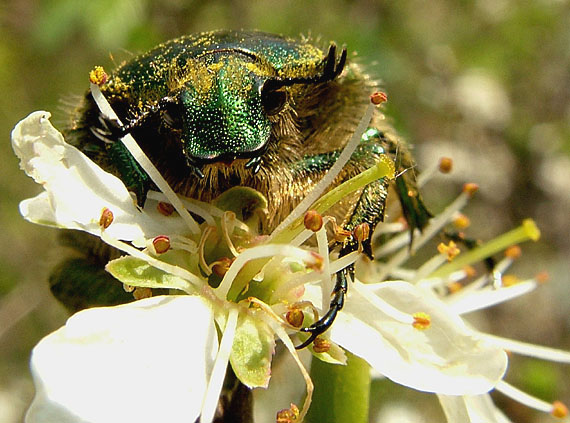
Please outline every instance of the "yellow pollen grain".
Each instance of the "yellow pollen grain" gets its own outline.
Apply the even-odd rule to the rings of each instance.
[[[143,287],[137,287],[133,292],[133,297],[137,300],[148,298],[152,297],[152,292],[151,288]]]
[[[522,252],[521,248],[517,245],[513,245],[505,250],[505,256],[511,259],[517,259],[521,256]]]
[[[416,329],[420,330],[424,330],[430,328],[431,324],[431,318],[427,313],[423,312],[413,313],[414,323],[413,321],[412,326]]]
[[[458,229],[464,229],[470,226],[470,219],[465,215],[461,213],[458,214],[458,215],[454,217],[453,221],[453,225]]]
[[[302,326],[304,318],[304,313],[302,310],[298,309],[292,309],[286,313],[285,320],[292,326],[296,328],[300,328]]]
[[[438,252],[443,255],[446,255],[448,261],[451,261],[461,252],[455,243],[456,242],[450,241],[449,244],[440,243],[437,248]]]
[[[559,401],[554,401],[552,405],[553,409],[552,407],[551,415],[557,418],[563,418],[567,416],[568,414],[568,410],[567,406],[563,403]]]
[[[316,353],[324,353],[329,351],[331,347],[331,342],[326,339],[321,337],[317,337],[313,342],[313,351]]]
[[[503,286],[507,287],[515,285],[520,282],[520,279],[516,276],[512,274],[506,274],[508,275],[503,275],[501,279]]]
[[[540,271],[535,277],[536,281],[541,284],[544,283],[548,282],[549,278],[550,278],[548,272],[546,271]]]
[[[156,237],[155,237],[152,242],[154,248],[157,254],[162,254],[168,251],[169,250],[171,245],[169,236],[161,235]]]
[[[459,282],[452,282],[447,285],[447,287],[448,289],[451,294],[457,293],[463,289],[463,285]]]
[[[89,72],[89,81],[94,84],[100,86],[106,83],[108,79],[108,75],[107,74],[102,66],[96,66],[94,69]]]
[[[477,272],[475,268],[474,267],[470,265],[465,265],[467,266],[464,266],[463,270],[465,273],[467,277],[472,277],[476,276]]]
[[[471,196],[475,194],[478,190],[479,188],[478,184],[474,183],[467,183],[463,185],[463,192],[464,192]]]
[[[99,221],[99,226],[103,229],[105,229],[109,227],[113,221],[114,220],[114,216],[111,210],[106,207],[102,209],[101,215]]]
[[[445,174],[450,173],[453,167],[453,162],[451,158],[447,157],[442,157],[439,162],[439,170],[440,172]]]

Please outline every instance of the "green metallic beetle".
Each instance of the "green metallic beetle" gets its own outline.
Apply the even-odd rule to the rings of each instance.
[[[182,195],[208,201],[235,185],[253,187],[267,197],[269,213],[262,229],[266,234],[282,221],[332,165],[355,128],[367,105],[375,84],[356,64],[346,64],[346,48],[339,53],[333,43],[326,53],[306,40],[299,41],[257,31],[218,31],[185,36],[165,43],[120,65],[101,89],[125,125],[121,127],[102,118],[89,92],[74,113],[72,124],[65,137],[106,169],[116,174],[136,194],[139,205],[143,205],[152,183],[117,139],[129,131],[175,190]],[[398,172],[413,167],[413,161],[405,147],[383,122],[378,111],[356,152],[334,183],[340,183],[373,165],[384,152],[396,159]],[[83,257],[63,264],[50,279],[55,296],[63,297],[63,281],[73,281],[78,292],[91,274],[106,279],[102,266],[116,252],[104,250],[99,244],[67,232],[66,242],[82,252]],[[364,221],[373,229],[383,218],[389,187],[386,181],[380,179],[341,202],[331,212],[348,232]],[[415,189],[414,172],[403,172],[394,185],[410,227],[424,227],[430,216]],[[338,273],[329,311],[319,321],[301,330],[311,333],[309,339],[299,347],[306,346],[331,325],[337,313],[343,306],[349,270]],[[125,302],[119,288],[115,298],[98,299],[93,303],[75,302],[70,306],[75,309],[102,303]],[[346,254],[357,247],[356,241],[350,237],[340,247],[340,254]],[[364,243],[365,252],[372,257],[370,239]]]

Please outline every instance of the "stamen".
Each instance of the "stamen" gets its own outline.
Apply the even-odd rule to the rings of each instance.
[[[228,257],[223,257],[218,260],[212,263],[209,267],[212,271],[215,274],[220,277],[222,277],[226,274],[230,267],[233,262],[233,260]]]
[[[495,388],[495,389],[514,400],[531,408],[547,413],[553,414],[554,412],[563,411],[563,408],[558,408],[551,404],[545,401],[541,400],[526,393],[503,381],[499,381]],[[557,406],[559,407],[560,402]]]
[[[570,364],[570,352],[538,345],[531,344],[519,341],[483,333],[481,334],[485,339],[498,347],[511,352],[522,355],[555,362]]]
[[[418,236],[414,238],[414,249],[418,249],[422,246],[437,233],[451,220],[452,216],[466,205],[470,195],[463,191],[452,203],[439,214],[434,217],[421,233],[418,230]],[[381,269],[379,276],[379,280],[384,280],[390,274],[392,270],[396,268],[406,261],[411,255],[410,250],[406,245],[388,261]],[[407,234],[401,234],[395,238],[405,237],[407,243],[409,239]],[[437,271],[431,277],[438,277]],[[458,260],[457,258],[450,264],[454,264]],[[462,266],[460,266],[453,270],[461,269]],[[377,253],[377,257],[381,256]],[[383,248],[379,250],[385,250]]]
[[[297,276],[288,278],[287,280],[279,285],[271,296],[271,301],[274,302],[279,301],[283,298],[290,292],[295,289],[303,286],[309,283],[319,281],[322,283],[322,276],[317,272],[310,272],[308,273],[304,273]],[[328,293],[332,292],[332,288],[331,290],[323,291]],[[328,295],[327,300],[324,304],[328,304]]]
[[[310,210],[305,213],[304,220],[304,225],[306,229],[316,232],[320,230],[323,225],[323,219],[321,215],[315,210]]]
[[[442,157],[437,164],[433,164],[419,174],[416,180],[416,184],[418,188],[422,188],[425,184],[431,180],[438,171],[445,174],[451,172],[453,166],[453,162],[451,158],[446,157]]]
[[[366,284],[358,283],[354,283],[350,288],[357,291],[372,304],[380,310],[385,314],[402,323],[413,325],[415,321],[414,317],[411,315],[400,311],[380,298],[380,297],[374,294],[369,292],[369,288]]]
[[[446,298],[446,302],[453,312],[460,314],[460,315],[487,308],[510,300],[528,293],[537,287],[536,281],[528,280],[509,287],[496,288],[491,286],[487,286],[479,290],[475,290],[469,285],[462,290],[455,294]]]
[[[108,80],[108,76],[103,67],[101,66],[95,66],[95,68],[89,72],[89,81],[94,84],[98,86],[104,85],[107,81]]]
[[[232,241],[230,235],[233,231],[235,226],[236,218],[236,214],[230,211],[225,211],[222,217],[221,222],[221,227],[223,236],[227,246],[230,251],[234,257],[237,257],[239,254]]]
[[[465,229],[470,226],[470,219],[465,215],[461,213],[457,213],[452,222],[454,227],[457,229]]]
[[[341,270],[351,265],[357,261],[361,254],[357,251],[352,251],[354,252],[349,253],[330,263],[330,274],[336,274]]]
[[[269,242],[271,242],[276,236],[287,228],[296,220],[306,212],[309,208],[321,195],[324,191],[334,180],[348,161],[359,144],[363,133],[365,132],[375,109],[375,105],[370,103],[367,108],[365,113],[350,139],[334,164],[330,169],[308,194],[282,222],[277,227],[270,236]]]
[[[101,239],[106,243],[132,256],[144,261],[154,267],[165,272],[179,277],[188,283],[188,286],[177,286],[176,288],[184,291],[189,294],[194,294],[196,289],[204,288],[206,282],[197,276],[183,268],[164,262],[144,253],[132,246],[124,242],[118,240],[110,236],[106,232],[102,232]]]
[[[219,298],[226,299],[230,290],[232,290],[231,299],[238,296],[249,282],[249,280],[235,281],[236,276],[246,263],[251,260],[276,256],[284,256],[298,259],[302,261],[307,265],[317,264],[319,257],[322,263],[322,258],[314,253],[300,248],[285,244],[266,244],[246,249],[238,255],[236,259],[228,271],[223,278],[219,286],[215,291]]]
[[[288,409],[283,409],[276,413],[276,423],[294,423],[299,422],[299,418],[300,412],[298,408],[295,404],[291,403],[290,408]]]
[[[291,310],[290,310],[286,313],[285,320],[292,326],[297,329],[301,328],[303,323],[304,317],[304,312],[301,310],[296,308]]]
[[[427,313],[423,312],[418,312],[413,314],[413,317],[414,321],[412,324],[413,327],[419,330],[425,330],[431,327],[431,318]]]
[[[103,229],[105,229],[109,227],[113,221],[114,220],[114,216],[111,210],[106,207],[102,210],[99,222],[99,226]]]
[[[248,297],[247,301],[264,311],[265,313],[278,323],[282,325],[294,329],[298,329],[292,325],[285,319],[284,319],[274,312],[274,311],[269,305],[255,297]]]
[[[163,215],[166,216],[171,216],[174,212],[175,210],[173,206],[169,203],[161,201],[157,205],[157,211]]]
[[[181,196],[178,196],[184,207],[190,212],[204,219],[205,223],[210,226],[217,226],[214,217],[221,217],[223,214],[223,210],[219,209],[211,204],[197,200]],[[164,203],[173,208],[172,204],[168,203],[168,198],[161,192],[154,191],[150,190],[147,195],[147,198]],[[246,229],[247,225],[243,224]]]
[[[171,243],[169,237],[164,235],[160,235],[160,236],[155,237],[152,242],[152,245],[156,254],[162,254],[168,251],[171,247]]]
[[[526,219],[520,226],[484,244],[462,254],[452,262],[443,266],[433,273],[431,276],[442,277],[462,268],[463,266],[478,262],[510,246],[529,240],[537,241],[540,236],[540,232],[536,225],[532,219]]]
[[[228,313],[226,324],[223,333],[219,348],[209,381],[207,390],[203,401],[200,419],[200,423],[212,423],[214,418],[215,411],[216,411],[220,394],[222,389],[235,335],[238,319],[239,312],[237,307],[231,307]]]
[[[199,264],[201,269],[207,276],[211,276],[212,271],[210,267],[206,262],[204,253],[205,245],[206,241],[211,233],[216,229],[215,227],[207,226],[202,233],[198,247],[199,255]]]
[[[156,185],[165,195],[185,222],[190,230],[195,234],[199,233],[199,227],[188,211],[183,205],[177,194],[176,194],[130,134],[127,134],[120,139],[136,161]],[[103,115],[112,120],[117,121],[121,126],[122,124],[118,117],[102,93],[99,87],[96,84],[90,83],[91,89],[92,97]]]
[[[280,325],[272,324],[275,333],[281,340],[292,355],[302,374],[306,384],[307,394],[301,411],[298,418],[298,421],[302,421],[306,415],[312,401],[312,397],[314,386],[310,377],[307,371],[303,365],[300,359],[297,351],[291,340],[283,328]]]
[[[316,234],[318,250],[319,253],[323,259],[323,267],[321,287],[322,298],[322,302],[323,306],[330,302],[330,293],[332,292],[334,284],[331,277],[330,268],[329,252],[328,241],[325,227],[323,225]]]
[[[139,300],[152,297],[152,289],[147,287],[136,287],[133,292],[133,296],[135,300]]]
[[[376,226],[375,233],[376,235],[396,233],[403,232],[407,228],[407,224],[403,222],[381,222]]]
[[[319,336],[313,340],[313,345],[312,343],[313,351],[316,353],[325,353],[329,351],[331,347],[331,345],[330,341],[320,336]]]

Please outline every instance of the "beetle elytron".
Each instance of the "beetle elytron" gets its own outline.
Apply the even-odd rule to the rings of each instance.
[[[269,233],[294,207],[333,164],[363,114],[375,83],[354,64],[346,64],[346,48],[339,52],[333,43],[326,53],[310,43],[254,31],[218,31],[186,36],[165,43],[120,65],[102,88],[112,106],[126,126],[121,128],[102,118],[89,92],[76,112],[65,137],[106,169],[116,174],[136,194],[139,205],[143,205],[152,183],[117,139],[129,131],[175,190],[182,195],[208,201],[234,185],[252,186],[268,198],[269,216],[262,231]],[[334,183],[339,183],[361,172],[375,163],[382,152],[392,155],[400,172],[414,165],[406,149],[382,122],[379,114],[374,118],[359,147]],[[380,179],[336,206],[330,213],[350,232],[357,224],[367,222],[372,230],[383,217],[389,184]],[[397,178],[395,186],[411,229],[424,226],[430,217],[415,189],[412,171]],[[347,270],[338,274],[329,311],[321,320],[303,330],[311,334],[301,347],[307,345],[330,325],[343,305],[347,281]],[[69,244],[79,242],[85,257],[73,263],[75,270],[84,259],[83,268],[95,260],[105,264],[109,254],[96,244],[67,233]],[[52,277],[52,289],[56,294],[61,281],[66,277],[79,281],[88,277],[90,272],[76,271],[70,275],[72,266],[64,265]],[[340,246],[340,255],[356,249],[356,241],[349,239]],[[371,255],[370,239],[364,243],[365,252]],[[93,267],[101,278],[103,268]],[[80,308],[86,305],[75,303],[72,307]]]

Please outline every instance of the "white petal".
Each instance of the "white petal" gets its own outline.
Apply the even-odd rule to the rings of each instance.
[[[367,285],[356,282],[349,289],[349,297],[344,310],[340,313],[331,330],[331,339],[353,353],[363,358],[380,373],[400,384],[423,391],[452,395],[478,394],[489,392],[502,377],[507,367],[507,357],[503,350],[491,345],[466,326],[458,316],[450,312],[442,302],[410,284],[403,282],[389,282]],[[367,299],[367,295],[375,295],[400,312],[411,314],[424,312],[431,316],[431,327],[425,330],[417,330],[410,324],[399,321],[386,314]],[[366,296],[358,291],[368,292]]]
[[[65,326],[44,338],[33,350],[31,365],[37,394],[26,416],[26,423],[73,422],[106,423],[143,422],[194,422],[198,417],[217,349],[217,336],[212,311],[204,300],[195,296],[169,296],[151,298],[120,306],[85,310],[71,317]]]
[[[127,189],[118,178],[104,171],[76,148],[66,143],[62,135],[49,123],[50,113],[39,111],[33,113],[17,124],[12,133],[12,144],[15,152],[21,160],[20,167],[47,191],[34,198],[23,201],[20,206],[20,211],[25,218],[36,223],[82,230],[98,235],[101,230],[99,223],[102,211],[105,207],[112,211],[114,219],[112,223],[106,230],[109,235],[122,240],[135,241],[140,245],[144,245],[143,240],[162,234],[175,233],[183,235],[187,232],[187,228],[178,216],[164,216],[156,211],[156,202],[149,200],[143,212],[139,211]]]
[[[474,423],[510,423],[510,420],[497,408],[488,394],[472,396],[454,396],[438,395],[439,399],[447,419],[447,423],[463,423],[467,422]]]

